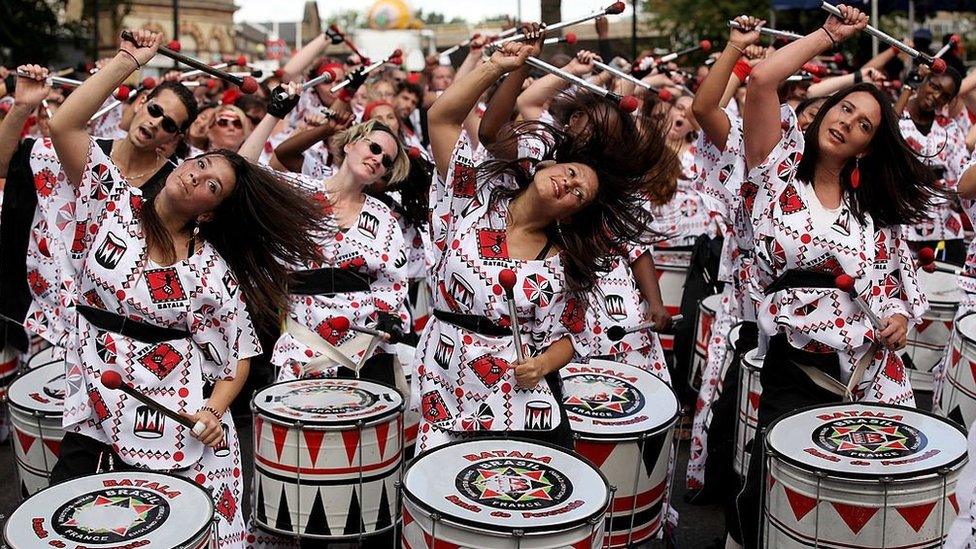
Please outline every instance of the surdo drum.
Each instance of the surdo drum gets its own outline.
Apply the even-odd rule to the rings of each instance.
[[[735,452],[733,464],[734,471],[744,478],[748,469],[751,457],[752,445],[757,431],[759,402],[762,394],[760,375],[763,364],[762,358],[758,357],[758,349],[753,349],[746,353],[741,360],[738,383],[738,402],[735,432]]]
[[[554,446],[521,439],[483,439],[451,443],[422,453],[406,469],[403,484],[403,546],[418,549],[476,548],[483,549],[599,549],[604,538],[604,516],[610,503],[608,481],[591,463]]]
[[[58,459],[61,441],[64,435],[62,423],[65,389],[65,372],[62,361],[58,361],[29,371],[15,380],[9,390],[8,401],[12,426],[14,433],[13,441],[21,494],[25,498],[48,486],[50,474]]]
[[[712,330],[717,312],[722,305],[722,294],[715,294],[707,297],[701,301],[696,322],[694,342],[694,350],[688,383],[692,387],[697,390],[701,386],[703,372],[707,363],[709,343],[712,337]]]
[[[254,521],[261,528],[273,533],[299,538],[326,539],[353,539],[390,530],[397,522],[397,483],[400,479],[403,444],[403,398],[395,388],[369,381],[350,379],[307,379],[276,383],[258,392],[251,401],[254,420]]]
[[[962,293],[957,284],[957,275],[939,271],[929,273],[919,268],[918,275],[921,289],[929,301],[929,309],[923,314],[919,324],[910,323],[907,338],[907,346],[902,354],[912,387],[917,391],[933,391],[933,371],[940,363],[950,340],[954,319]]]
[[[966,430],[976,418],[976,314],[967,314],[956,321],[943,371],[937,374],[936,386],[933,403],[935,412],[956,422]]]
[[[0,399],[4,398],[8,387],[18,372],[20,364],[20,359],[19,354],[13,346],[8,346],[0,350]]]
[[[961,429],[943,418],[904,407],[857,403],[829,405],[803,409],[773,422],[767,431],[765,468],[766,488],[763,531],[766,547],[819,547],[843,549],[872,548],[940,548],[958,511],[955,489],[958,476],[966,461],[966,439]]]
[[[606,360],[593,360],[588,364],[570,364],[560,370],[564,387],[563,403],[576,438],[575,449],[600,469],[615,489],[612,507],[606,514],[608,538],[604,547],[623,547],[649,539],[658,532],[667,513],[664,503],[669,484],[668,466],[672,450],[673,429],[678,417],[678,401],[673,391],[657,377],[639,368]]]
[[[210,496],[203,488],[184,479],[166,474],[140,471],[127,471],[98,474],[74,479],[45,489],[26,500],[11,515],[4,528],[4,542],[12,549],[45,547],[132,548],[137,547],[191,549],[202,549],[215,543],[214,505]]]
[[[684,288],[685,280],[690,269],[691,252],[683,251],[664,251],[654,250],[653,257],[663,302],[669,315],[673,316],[679,314]],[[674,343],[673,335],[661,333],[660,338],[662,348],[666,351],[672,351]]]

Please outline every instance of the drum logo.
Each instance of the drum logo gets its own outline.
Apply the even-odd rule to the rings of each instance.
[[[616,419],[625,417],[635,414],[643,408],[645,402],[644,397],[635,386],[621,379],[601,374],[579,374],[564,378],[566,394],[563,401],[569,413],[592,418]]]
[[[823,449],[834,454],[857,459],[894,459],[916,454],[927,445],[927,438],[919,430],[906,424],[883,418],[865,417],[857,417],[828,422],[817,428],[813,434],[813,441]]]
[[[123,488],[119,487],[91,492],[75,498],[59,507],[52,517],[52,527],[61,536],[71,541],[83,543],[112,544],[133,540],[146,535],[160,527],[168,518],[170,511],[169,505],[160,494],[150,491],[137,488]]]
[[[522,459],[503,458],[483,461],[472,465],[462,470],[454,482],[458,491],[472,501],[490,507],[517,511],[545,509],[565,502],[572,492],[572,484],[564,474],[546,464]]]
[[[293,410],[310,414],[325,415],[337,415],[360,412],[373,406],[379,399],[378,395],[356,387],[332,386],[326,388],[316,385],[295,389],[284,395],[273,397],[273,401],[280,402],[285,406]]]

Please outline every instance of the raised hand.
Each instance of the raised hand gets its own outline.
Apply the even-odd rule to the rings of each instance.
[[[767,21],[752,16],[742,15],[733,20],[742,28],[748,30],[739,30],[733,26],[730,30],[729,43],[744,49],[757,43],[760,38],[760,34],[759,30]]]
[[[493,53],[489,59],[488,63],[494,66],[503,74],[510,72],[517,69],[525,64],[525,60],[531,55],[534,48],[531,45],[519,42],[509,42],[504,44]]]
[[[145,65],[155,56],[162,41],[162,34],[144,29],[132,31],[134,43],[127,40],[122,40],[120,47],[120,51],[125,51],[133,57],[140,67]]]
[[[836,5],[843,17],[839,18],[831,14],[824,23],[823,28],[833,40],[839,43],[849,38],[866,27],[868,23],[868,16],[856,8],[843,4]]]
[[[46,80],[48,76],[48,69],[39,65],[29,64],[17,67],[17,79],[14,96],[15,100],[15,105],[27,107],[32,110],[36,108],[48,95],[51,89]]]
[[[594,68],[593,61],[602,61],[599,55],[587,50],[580,50],[577,54],[563,69],[576,76],[582,76],[593,72]]]

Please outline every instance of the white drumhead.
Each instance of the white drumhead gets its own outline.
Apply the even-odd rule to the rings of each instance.
[[[972,342],[976,342],[976,314],[969,313],[958,319],[955,324],[955,327],[958,332],[963,338]]]
[[[286,381],[269,386],[257,393],[252,402],[261,415],[288,422],[300,421],[307,425],[352,425],[360,421],[368,423],[395,414],[403,408],[403,398],[394,388],[371,381],[351,379],[325,378]]]
[[[966,456],[966,437],[959,427],[940,417],[908,408],[864,403],[850,403],[824,406],[799,411],[774,422],[767,436],[767,446],[771,452],[801,467],[834,475],[863,478],[918,476],[960,463]]]
[[[63,349],[60,349],[56,346],[51,345],[35,353],[28,359],[28,363],[27,365],[28,369],[34,369],[44,365],[49,364],[55,361],[55,351],[59,351],[63,355]]]
[[[742,324],[738,323],[733,325],[729,332],[726,343],[727,348],[734,350],[737,346],[740,335]]]
[[[962,297],[962,293],[957,284],[957,275],[941,271],[927,272],[918,268],[918,279],[920,288],[930,303],[954,305],[958,304]],[[955,266],[941,263],[938,263],[949,268],[955,268]]]
[[[742,367],[751,371],[757,371],[761,369],[763,365],[763,361],[764,357],[759,357],[759,348],[750,350],[746,353],[742,360]]]
[[[592,360],[587,364],[571,363],[560,370],[563,383],[563,403],[574,431],[590,436],[613,438],[627,438],[643,433],[655,432],[674,423],[678,413],[678,402],[673,390],[653,374],[634,366],[605,360]]]
[[[214,509],[211,498],[204,489],[182,478],[158,473],[134,471],[128,472],[97,474],[68,481],[43,490],[23,502],[11,515],[4,529],[4,538],[8,545],[15,547],[51,547],[60,541],[62,547],[179,547],[192,540],[198,539],[211,525]]]
[[[722,301],[722,294],[714,294],[703,299],[700,305],[700,310],[709,312],[713,317],[721,307]]]
[[[66,390],[64,362],[58,361],[37,368],[26,373],[15,380],[8,389],[8,400],[11,406],[31,412],[36,412],[46,416],[63,415],[64,399]]]
[[[422,454],[411,463],[404,475],[404,495],[418,506],[439,514],[445,519],[479,528],[509,533],[514,529],[535,530],[551,530],[570,527],[604,514],[609,501],[609,491],[606,479],[594,466],[575,455],[555,447],[518,439],[483,439],[448,444]]]

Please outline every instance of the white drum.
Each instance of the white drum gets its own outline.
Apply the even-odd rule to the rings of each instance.
[[[907,346],[902,354],[913,390],[918,391],[933,391],[933,383],[934,371],[943,358],[952,332],[954,319],[962,294],[957,285],[957,275],[939,271],[929,273],[919,268],[918,276],[921,289],[929,301],[929,309],[923,314],[919,324],[910,324],[907,337]]]
[[[4,542],[12,549],[32,549],[40,547],[93,548],[119,549],[140,547],[155,548],[202,549],[216,543],[214,533],[214,505],[209,494],[199,486],[179,477],[154,472],[129,471],[98,474],[74,479],[43,490],[22,503],[11,515],[4,528]]]
[[[36,369],[39,367],[57,362],[63,362],[63,358],[57,358],[57,356],[64,356],[64,349],[56,346],[48,346],[31,355],[27,362],[26,367],[27,371]]]
[[[419,410],[415,409],[411,406],[412,398],[410,393],[412,385],[413,363],[416,351],[415,347],[400,343],[396,345],[396,353],[406,380],[408,389],[404,394],[405,404],[404,419],[405,417],[404,440],[404,461],[407,462],[415,456],[415,451],[420,415]]]
[[[669,459],[673,453],[673,430],[678,418],[678,402],[673,390],[657,377],[640,368],[604,360],[593,360],[588,364],[569,364],[560,370],[564,388],[563,403],[576,438],[575,449],[599,468],[616,489],[612,506],[606,517],[607,547],[626,547],[652,538],[660,529],[668,513],[664,503],[670,480],[668,472]]]
[[[933,400],[933,408],[936,413],[953,420],[966,430],[976,419],[976,314],[968,314],[957,320],[951,339],[944,369],[940,374]]]
[[[64,435],[62,423],[64,400],[66,388],[63,362],[59,361],[32,370],[17,378],[10,386],[8,397],[11,422],[14,434],[13,440],[21,495],[25,498],[48,486],[50,474],[58,459],[61,441]]]
[[[271,385],[258,392],[251,401],[254,423],[254,522],[265,531],[298,539],[351,539],[387,531],[397,523],[397,483],[400,478],[403,443],[403,400],[399,392],[392,387],[364,380],[327,378],[285,381]]]
[[[740,364],[738,384],[738,401],[735,434],[735,441],[736,445],[733,465],[734,471],[744,478],[748,470],[751,456],[753,442],[757,429],[759,404],[762,391],[760,376],[763,360],[758,355],[758,349],[752,349],[743,356]]]
[[[966,437],[959,427],[935,415],[907,408],[874,404],[847,403],[807,408],[781,418],[770,425],[766,439],[766,495],[763,506],[765,545],[773,548],[816,547],[843,549],[870,548],[940,548],[950,527],[958,512],[955,489],[959,474],[966,461]]]
[[[480,439],[447,444],[420,454],[405,470],[403,485],[403,546],[415,549],[473,548],[570,549],[599,549],[604,541],[604,517],[610,502],[607,480],[593,465],[576,455],[551,445],[520,439]]]
[[[663,302],[669,315],[673,316],[680,313],[680,307],[684,289],[685,280],[690,269],[691,251],[666,251],[654,250],[653,257]],[[674,340],[673,335],[661,333],[660,338],[662,348],[666,351],[673,351]]]
[[[718,311],[722,305],[722,294],[716,294],[707,297],[701,301],[696,321],[694,342],[694,351],[688,381],[689,385],[696,390],[700,389],[702,374],[706,366],[708,357],[708,348],[712,335],[712,328]]]

